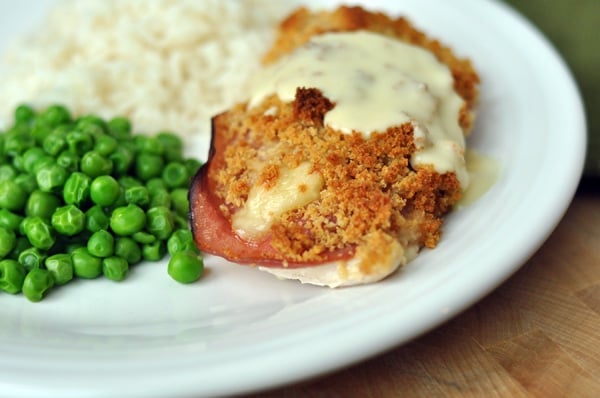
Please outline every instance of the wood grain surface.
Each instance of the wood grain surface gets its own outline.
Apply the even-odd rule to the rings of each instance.
[[[256,394],[251,397],[359,397],[363,398],[412,397],[600,397],[600,185],[598,180],[589,180],[582,185],[564,218],[550,237],[532,258],[512,277],[484,299],[445,324],[408,344],[349,368],[323,377],[272,391]]]

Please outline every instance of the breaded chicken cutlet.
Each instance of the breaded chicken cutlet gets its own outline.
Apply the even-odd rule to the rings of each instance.
[[[413,258],[422,247],[435,248],[440,238],[443,217],[457,201],[468,182],[464,161],[464,136],[472,129],[479,77],[468,60],[456,57],[451,50],[417,30],[404,18],[393,19],[382,13],[370,12],[358,7],[341,7],[336,10],[315,12],[300,8],[281,23],[274,45],[264,56],[265,70],[248,102],[239,104],[213,119],[213,139],[209,160],[195,178],[190,195],[192,227],[197,245],[204,252],[218,255],[235,262],[255,265],[280,277],[298,279],[303,282],[335,287],[373,282],[383,278]]]

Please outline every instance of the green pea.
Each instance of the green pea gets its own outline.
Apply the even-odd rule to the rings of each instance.
[[[134,177],[130,176],[123,176],[118,179],[119,183],[124,190],[134,187],[144,186],[144,185],[141,181]]]
[[[52,127],[46,124],[42,121],[37,118],[31,121],[31,135],[34,139],[37,144],[42,144],[44,140],[52,131]]]
[[[38,188],[37,182],[35,176],[32,174],[24,173],[16,176],[13,181],[23,189],[27,193],[25,194],[30,194]]]
[[[98,257],[103,257],[101,258],[112,256],[114,252],[114,238],[112,234],[105,230],[100,230],[93,233],[88,240],[87,245],[88,252],[92,255]]]
[[[98,152],[93,150],[84,154],[81,159],[80,166],[82,172],[93,178],[102,175],[111,175],[113,168],[113,162],[108,158],[102,155]]]
[[[34,175],[41,169],[45,167],[53,165],[56,163],[54,158],[53,157],[49,155],[44,155],[46,156],[41,156],[35,160],[32,166],[32,170]],[[25,171],[24,168],[23,166],[23,171]]]
[[[130,236],[134,239],[133,240],[141,244],[149,244],[153,243],[157,240],[156,236],[150,233],[143,231],[139,231]]]
[[[39,216],[44,219],[50,219],[61,203],[60,199],[55,195],[49,192],[44,192],[40,190],[32,192],[27,201],[25,207],[25,215],[29,217]]]
[[[83,156],[94,148],[94,142],[93,138],[90,134],[83,132],[79,130],[74,130],[68,133],[67,133],[65,137],[68,149],[73,153],[79,156]]]
[[[184,217],[187,217],[189,213],[189,208],[188,189],[184,188],[178,188],[173,190],[170,194],[171,198],[171,206],[176,213]]]
[[[50,289],[54,286],[54,280],[52,275],[47,269],[38,268],[30,271],[25,277],[22,288],[22,292],[27,299],[33,302],[38,302],[42,300]]]
[[[14,213],[4,208],[0,208],[0,228],[4,228],[10,230],[14,232],[19,232],[19,227],[24,217]]]
[[[35,247],[31,247],[25,250],[24,250],[19,254],[18,258],[18,262],[22,264],[28,272],[29,270],[36,268],[40,268],[44,263],[46,256],[46,252],[42,251]]]
[[[199,252],[194,242],[192,232],[188,229],[178,229],[168,238],[167,243],[167,247],[168,253],[172,256],[177,253],[184,251],[190,251],[194,252],[199,253]]]
[[[110,134],[119,140],[124,140],[129,138],[131,134],[132,127],[130,122],[127,118],[123,117],[115,117],[108,121],[108,129]]]
[[[193,177],[198,171],[202,165],[203,163],[196,159],[192,158],[189,158],[184,161],[184,163],[188,170],[188,174]]]
[[[57,131],[55,130],[43,139],[42,147],[44,151],[48,154],[52,156],[56,156],[67,149],[68,147],[66,138],[67,134],[63,131]]]
[[[78,155],[71,152],[67,150],[65,150],[60,153],[56,159],[56,164],[64,168],[71,173],[78,171],[81,159]]]
[[[25,171],[31,173],[33,172],[34,164],[41,158],[47,156],[43,149],[39,147],[33,147],[26,150],[23,154],[23,167]]]
[[[91,232],[96,232],[100,230],[107,229],[110,224],[110,219],[101,206],[96,205],[91,207],[85,212],[86,224],[86,229]]]
[[[0,261],[0,289],[7,293],[14,294],[21,292],[26,273],[26,271],[23,265],[12,259],[5,259]]]
[[[102,271],[102,262],[101,258],[96,257],[89,253],[86,247],[78,247],[71,253],[71,257],[74,273],[74,275],[80,278],[89,279],[94,279],[101,275]]]
[[[159,191],[165,191],[169,190],[165,182],[162,178],[156,177],[146,181],[146,186],[148,190],[151,195]]]
[[[102,206],[112,206],[118,198],[121,192],[121,188],[118,182],[112,176],[106,175],[95,177],[90,186],[90,197],[95,204]]]
[[[50,273],[52,275],[56,285],[63,285],[72,280],[73,278],[73,267],[71,255],[66,253],[61,253],[50,256],[45,259],[45,267]]]
[[[60,191],[63,187],[68,177],[67,171],[62,167],[57,164],[53,164],[49,165],[46,165],[38,169],[36,173],[36,179],[39,189],[46,192],[53,192]]]
[[[125,279],[128,273],[129,265],[127,261],[123,258],[116,256],[108,257],[102,260],[102,271],[105,277],[111,280],[116,281],[121,281]]]
[[[147,188],[143,186],[134,186],[136,187],[131,187],[125,190],[125,199],[126,203],[131,204],[137,205],[141,207],[144,207],[148,205],[150,201],[149,193]]]
[[[107,158],[113,162],[113,171],[115,175],[119,176],[126,175],[132,166],[134,162],[135,157],[135,153],[129,148],[121,143]]]
[[[183,143],[180,137],[171,132],[161,132],[156,135],[156,140],[161,144],[164,149],[164,156],[168,162],[178,161],[182,161]]]
[[[66,204],[75,204],[79,206],[83,204],[89,197],[90,191],[90,187],[92,179],[86,174],[78,172],[73,172],[66,181],[63,188],[63,198]]]
[[[127,237],[120,237],[116,239],[114,253],[117,256],[123,258],[131,265],[137,264],[141,261],[142,257],[142,252],[140,247],[136,241],[131,238]]]
[[[96,137],[95,141],[94,150],[104,156],[107,156],[114,152],[118,146],[117,140],[113,137],[109,135],[101,135]]]
[[[86,223],[86,218],[84,213],[75,205],[70,204],[57,208],[52,215],[51,220],[52,227],[61,234],[68,236],[73,236],[84,230]]]
[[[0,208],[4,208],[8,210],[13,211],[21,210],[24,206],[26,202],[27,198],[27,193],[17,184],[14,181],[10,180],[9,181],[5,181],[0,184]]]
[[[84,115],[80,117],[76,120],[75,126],[77,130],[84,131],[90,131],[90,127],[100,128],[100,134],[106,134],[108,131],[108,127],[106,122],[100,117],[92,114],[87,114],[89,115]]]
[[[141,208],[135,205],[130,204],[126,206],[116,208],[111,215],[110,220],[110,226],[114,233],[118,235],[125,236],[133,235],[133,234],[142,230],[146,224],[146,214]]]
[[[17,261],[19,256],[23,251],[28,249],[28,248],[32,247],[27,237],[23,236],[17,236],[15,245],[13,249],[10,254],[6,257],[8,258]]]
[[[3,181],[13,180],[18,173],[16,169],[12,166],[8,164],[4,164],[0,165],[0,183],[5,182]]]
[[[166,253],[166,249],[164,241],[156,240],[155,242],[147,244],[142,245],[142,257],[147,261],[159,261],[164,257]]]
[[[31,122],[34,118],[36,114],[34,109],[30,106],[26,104],[21,104],[15,108],[14,115],[14,119],[16,123],[27,123]]]
[[[55,241],[54,231],[50,225],[40,217],[37,216],[33,217],[26,217],[22,223],[23,232],[27,237],[31,245],[39,249],[46,250],[50,249],[54,245]]]
[[[174,219],[172,214],[169,208],[165,207],[153,207],[148,210],[146,214],[147,218],[147,223],[146,227],[148,231],[154,235],[159,239],[164,240],[170,236],[174,229]]]
[[[4,152],[8,155],[14,157],[23,153],[28,149],[35,146],[35,140],[30,134],[25,132],[16,131],[10,132],[10,131],[5,135],[4,148]]]
[[[61,105],[51,105],[41,112],[39,116],[40,118],[46,125],[54,127],[71,121],[71,116],[69,110],[65,107]]]
[[[153,155],[157,155],[161,156],[164,152],[164,148],[161,142],[154,137],[147,136],[139,134],[134,136],[134,142],[136,149],[138,153],[145,153]]]
[[[0,259],[6,257],[14,248],[16,244],[16,236],[13,230],[2,227],[0,227]]]
[[[187,185],[190,177],[188,171],[186,167],[183,163],[176,162],[172,162],[166,165],[162,173],[162,177],[167,185],[170,189],[183,187]]]
[[[183,251],[174,254],[169,261],[168,266],[168,273],[175,281],[182,283],[192,283],[198,280],[202,276],[204,269],[203,258],[193,251]]]
[[[156,189],[150,193],[150,202],[149,207],[165,207],[169,208],[172,206],[172,202],[170,193],[166,189],[164,190]]]
[[[152,178],[161,176],[164,165],[164,161],[162,156],[149,153],[140,153],[137,157],[135,161],[135,173],[141,180],[146,181]]]

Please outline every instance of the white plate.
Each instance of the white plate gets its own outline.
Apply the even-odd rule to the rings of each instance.
[[[77,396],[209,396],[254,391],[293,382],[354,363],[405,342],[447,320],[495,288],[523,264],[553,230],[571,200],[582,169],[585,140],[585,123],[580,96],[562,60],[533,27],[499,2],[475,0],[408,0],[401,2],[369,2],[370,7],[409,16],[412,21],[473,60],[482,77],[480,112],[471,145],[502,162],[503,172],[497,184],[476,203],[448,217],[444,236],[437,249],[425,252],[402,271],[379,284],[333,291],[275,279],[267,274],[208,258],[208,272],[202,281],[189,287],[176,284],[167,276],[164,264],[149,264],[137,267],[127,281],[118,285],[105,280],[79,281],[56,291],[40,304],[29,303],[21,296],[0,295],[0,395],[13,397],[37,395],[62,397]],[[29,11],[4,1],[0,15],[2,41],[21,28],[15,22]]]

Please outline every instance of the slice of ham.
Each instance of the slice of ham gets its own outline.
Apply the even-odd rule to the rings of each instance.
[[[329,262],[351,259],[354,254],[354,248],[347,248],[323,253],[320,261],[303,262],[289,261],[278,252],[272,245],[268,235],[259,241],[248,241],[239,237],[231,227],[231,222],[220,210],[223,201],[215,195],[215,184],[210,177],[211,172],[225,166],[223,152],[227,145],[215,124],[216,116],[212,121],[212,137],[208,160],[197,173],[192,182],[189,194],[191,227],[195,242],[199,249],[203,252],[219,256],[236,263],[258,265],[266,267],[284,267],[294,268],[316,266]]]

